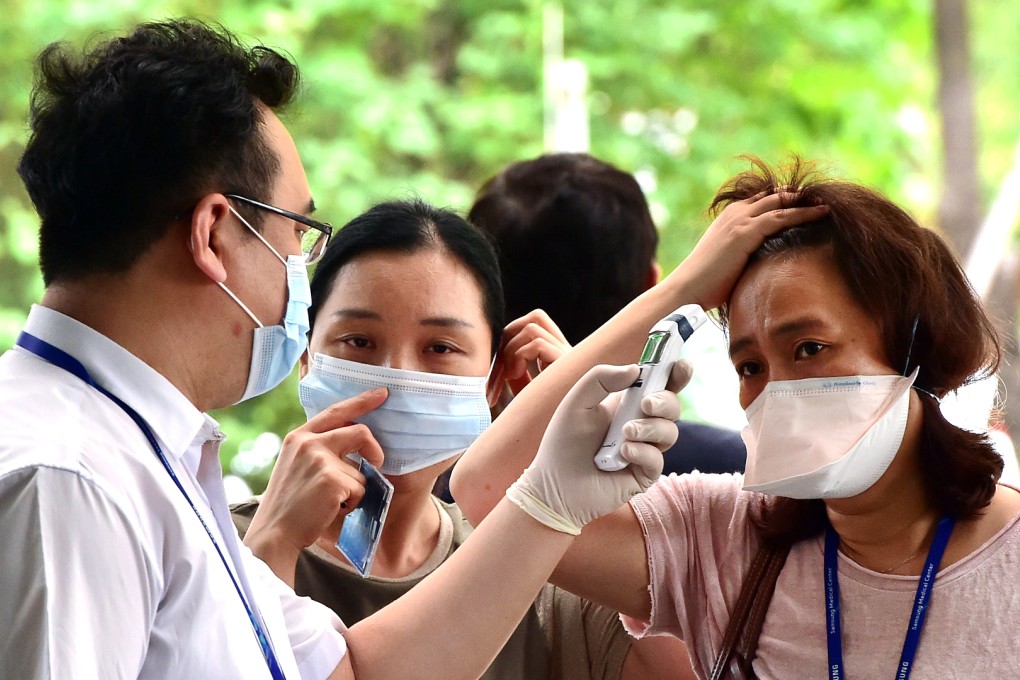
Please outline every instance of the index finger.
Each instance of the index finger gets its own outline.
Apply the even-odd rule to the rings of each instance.
[[[760,215],[758,219],[765,222],[765,232],[769,236],[788,228],[820,219],[824,215],[829,211],[828,206],[821,206],[781,208]]]
[[[385,387],[375,387],[350,398],[333,404],[309,420],[298,429],[302,429],[319,434],[331,431],[349,424],[356,418],[378,408],[385,400],[388,394]]]
[[[751,208],[750,215],[755,216],[774,210],[794,205],[798,197],[798,193],[782,189],[772,192],[762,192],[743,201]]]
[[[503,328],[504,337],[512,336],[528,325],[533,323],[551,333],[555,335],[562,336],[562,332],[557,325],[552,319],[544,310],[537,308],[520,317],[513,320]],[[566,342],[565,336],[563,339]]]
[[[353,464],[346,456],[351,453],[356,453],[376,467],[380,467],[384,459],[384,452],[368,426],[363,424],[347,424],[317,435],[317,441],[342,459],[346,463]]]

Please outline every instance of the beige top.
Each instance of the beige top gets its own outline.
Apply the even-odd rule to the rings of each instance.
[[[666,478],[630,502],[643,528],[649,557],[651,604],[651,623],[625,619],[625,624],[634,634],[671,633],[687,641],[698,676],[707,677],[720,646],[744,577],[760,544],[746,512],[753,494],[741,491],[740,475],[693,475]],[[974,553],[938,573],[911,679],[953,679],[1020,677],[1020,642],[1014,621],[1020,613],[1020,514]],[[823,536],[794,544],[777,583],[753,664],[759,678],[825,678],[828,670],[823,583]],[[880,575],[839,554],[839,578],[845,675],[850,678],[894,678],[918,584],[917,576]]]
[[[490,680],[618,680],[632,640],[626,633],[616,613],[547,583],[518,627],[481,679]],[[471,526],[455,504],[449,504],[433,497],[441,518],[440,537],[433,555],[414,573],[399,579],[362,577],[350,566],[314,545],[304,550],[297,561],[295,591],[331,608],[349,627],[403,595],[446,560],[471,532]],[[234,522],[243,537],[258,506],[258,499],[253,499],[232,508]]]

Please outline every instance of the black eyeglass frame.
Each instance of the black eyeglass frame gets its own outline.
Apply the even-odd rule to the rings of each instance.
[[[322,257],[332,235],[334,228],[331,224],[313,219],[307,216],[239,195],[227,192],[224,196],[272,213],[282,216],[319,231],[321,235],[317,241],[313,244],[311,252],[307,253],[306,265],[314,264]]]

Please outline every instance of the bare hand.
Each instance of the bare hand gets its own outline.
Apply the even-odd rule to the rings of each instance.
[[[796,207],[784,208],[783,204],[792,202],[796,195],[788,193],[776,193],[752,198],[732,203],[724,209],[708,228],[693,250],[669,278],[682,277],[686,280],[685,290],[691,294],[685,302],[696,302],[706,310],[718,307],[727,301],[733,288],[746,266],[749,258],[764,242],[768,237],[790,227],[820,219],[830,209],[826,206]]]
[[[495,405],[505,385],[510,389],[510,396],[516,395],[540,372],[562,356],[571,346],[553,320],[542,309],[537,309],[511,322],[504,328],[502,340],[489,383],[489,405]]]
[[[387,395],[385,388],[377,388],[333,405],[287,435],[267,487],[245,538],[245,543],[261,558],[264,551],[295,558],[299,552],[325,533],[335,540],[345,517],[360,501],[364,494],[366,480],[346,454],[356,452],[377,467],[383,462],[383,452],[366,425],[352,423],[353,419],[376,408],[384,402]]]

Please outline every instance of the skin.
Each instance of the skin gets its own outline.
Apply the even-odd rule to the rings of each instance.
[[[301,358],[301,376],[308,373],[310,357],[320,353],[366,364],[449,375],[484,376],[489,372],[492,333],[483,312],[483,294],[473,274],[455,258],[441,249],[427,248],[411,253],[379,251],[361,255],[340,268],[327,299],[321,304],[307,354]],[[393,498],[373,566],[373,577],[402,578],[417,570],[433,554],[439,538],[440,518],[430,494],[437,478],[453,464],[454,458],[405,475],[386,475],[394,486]],[[520,380],[534,361],[552,363],[569,347],[558,328],[540,309],[508,325],[497,364],[503,377]],[[628,651],[621,676],[622,680],[646,678],[652,668],[665,680],[675,668],[679,674],[687,663],[678,640],[650,639],[634,642]],[[272,558],[279,575],[292,584],[300,551],[296,542],[286,541],[287,553],[267,548],[267,543],[277,540],[278,531],[265,538],[268,525],[246,533],[245,541],[259,557]],[[309,475],[306,484],[278,484],[263,498],[259,513],[272,512],[276,503],[287,503],[296,497],[321,493],[317,475]],[[317,547],[343,562],[348,561],[336,547],[337,527],[333,522],[313,541]]]
[[[571,346],[550,317],[542,310],[535,310],[509,324],[505,329],[501,355],[495,365],[489,394],[495,385],[504,388],[498,397],[490,396],[490,405],[496,413],[502,411],[514,396],[527,386],[539,373],[570,350]],[[640,680],[651,677],[667,680],[694,680],[695,676],[686,644],[677,638],[658,636],[633,641],[625,658],[620,680]],[[649,268],[647,289],[655,286],[661,275],[661,268],[654,261]],[[679,390],[690,376],[682,373],[679,379],[670,385],[670,389]]]
[[[825,249],[811,249],[773,257],[748,267],[731,295],[730,355],[740,380],[740,405],[746,409],[770,381],[832,376],[896,374],[900,371],[885,358],[881,330],[853,298]],[[843,551],[869,569],[905,575],[919,575],[939,516],[926,496],[920,463],[920,441],[923,417],[918,392],[911,391],[908,420],[904,438],[892,464],[873,486],[853,498],[825,500],[829,519],[841,538]],[[989,509],[976,519],[960,522],[950,541],[943,565],[951,564],[977,549],[1003,526],[1020,508],[1020,494],[1000,486]]]
[[[770,233],[823,216],[824,208],[780,209],[778,196],[764,196],[733,203],[722,212],[688,258],[656,288],[648,291],[536,379],[536,388],[521,395],[467,453],[454,472],[452,489],[470,518],[483,516],[503,478],[530,460],[533,444],[519,428],[526,422],[535,430],[564,386],[591,363],[634,360],[645,329],[681,303],[696,302],[707,310],[730,299],[733,362],[741,374],[741,402],[746,408],[769,380],[792,379],[822,375],[879,374],[899,373],[883,355],[878,328],[855,303],[831,266],[818,252],[767,260],[745,269],[748,257]],[[826,501],[828,516],[855,559],[874,569],[889,568],[928,542],[936,516],[919,485],[918,446],[921,416],[917,394],[913,394],[905,437],[891,467],[871,489],[851,499]],[[558,567],[552,580],[579,594],[645,621],[650,617],[648,561],[639,523],[627,506],[588,525]],[[955,563],[978,548],[1020,511],[1017,492],[1000,487],[988,509],[976,519],[958,523],[942,565]],[[919,574],[918,561],[907,561],[896,573]]]
[[[309,354],[321,353],[357,362],[400,369],[461,376],[485,376],[489,370],[492,333],[484,316],[482,293],[472,273],[449,254],[432,248],[414,253],[373,252],[354,259],[338,272],[333,288],[321,307],[309,347]],[[421,566],[434,551],[439,536],[440,518],[431,498],[431,490],[438,476],[454,463],[453,458],[405,475],[386,475],[394,486],[394,495],[373,568],[373,576],[396,578],[406,576]],[[344,559],[335,546],[336,538],[330,531],[316,539],[316,545],[339,559]],[[308,373],[308,356],[302,359],[301,375]]]
[[[827,212],[825,208],[782,209],[783,196],[775,195],[735,203],[721,213],[686,260],[664,280],[631,302],[608,322],[541,373],[532,384],[468,450],[454,470],[450,488],[470,521],[478,522],[501,500],[503,491],[533,459],[544,428],[568,388],[593,365],[600,363],[624,364],[638,359],[649,328],[682,304],[694,302],[709,310],[727,300],[749,257],[767,236],[789,226],[819,218]],[[582,596],[637,618],[647,618],[650,612],[648,568],[641,528],[628,505],[589,524],[554,572],[552,581]]]
[[[202,411],[226,407],[240,399],[247,381],[255,322],[216,283],[225,283],[264,325],[280,323],[287,298],[285,265],[230,212],[230,200],[211,186],[187,219],[176,222],[126,272],[57,283],[47,289],[41,303],[95,329],[152,366]],[[508,637],[574,538],[544,527],[510,502],[503,502],[457,553],[413,592],[344,633],[349,650],[330,678],[426,678],[441,664],[448,678],[476,678]],[[379,405],[385,397],[384,389],[335,405],[286,438],[277,464],[303,482],[315,477],[322,486],[300,513],[309,544],[339,515],[339,503],[357,493],[363,481],[339,456],[354,449],[376,463],[383,456],[365,428],[348,425],[353,417]],[[262,107],[260,130],[281,164],[267,202],[306,215],[313,207],[300,156],[287,130],[271,111]],[[282,257],[299,253],[302,226],[280,216],[265,214],[261,234]],[[574,419],[586,404],[574,403]]]
[[[112,338],[162,374],[202,411],[226,407],[237,401],[243,393],[252,349],[252,331],[257,325],[215,282],[225,283],[265,325],[280,322],[286,302],[286,268],[229,210],[230,201],[220,193],[210,193],[198,201],[190,220],[176,223],[124,274],[93,276],[81,281],[53,283],[43,295],[42,304],[73,317]],[[277,116],[263,107],[261,129],[280,160],[281,172],[269,199],[271,203],[301,213],[310,213],[312,201],[296,146]],[[261,235],[283,256],[300,253],[300,235],[305,228],[284,217],[266,214]],[[189,344],[174,340],[181,337],[191,338]],[[203,309],[207,314],[195,314],[194,309]]]

